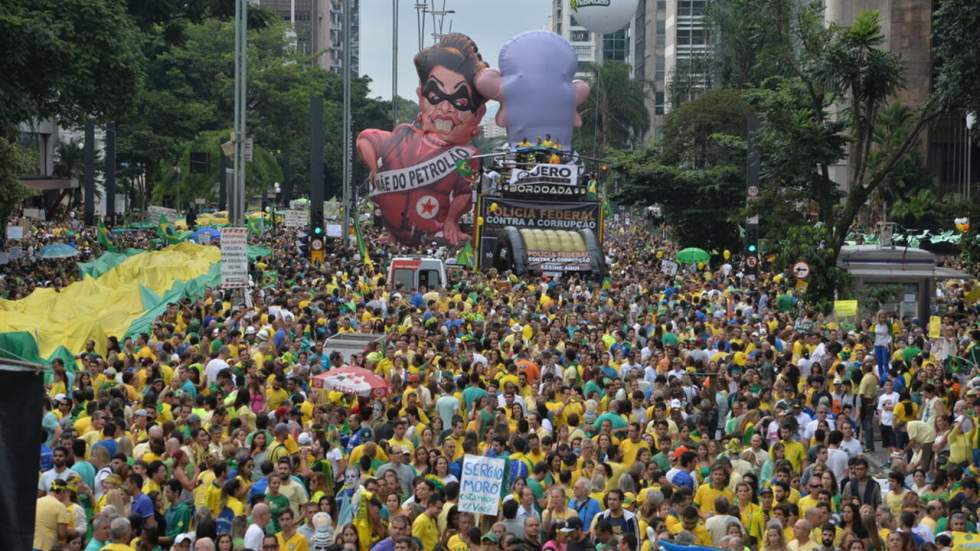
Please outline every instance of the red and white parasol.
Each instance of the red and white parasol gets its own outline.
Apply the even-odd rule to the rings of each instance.
[[[389,390],[389,385],[382,377],[367,369],[349,366],[329,370],[313,377],[313,387],[322,389],[338,391],[349,394],[354,394],[366,397],[381,397],[387,394]]]

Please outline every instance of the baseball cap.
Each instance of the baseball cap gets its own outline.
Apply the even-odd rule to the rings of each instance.
[[[563,533],[570,533],[576,530],[581,530],[583,527],[583,523],[579,517],[575,516],[568,519],[561,526],[558,530]]]
[[[185,533],[177,535],[174,541],[175,545],[179,545],[185,543],[193,543],[194,538],[190,534]]]
[[[488,541],[492,543],[498,543],[498,537],[492,532],[488,532],[482,536],[481,541]]]
[[[139,409],[134,412],[134,417],[146,417],[149,415],[148,414],[147,410],[143,409]]]
[[[56,479],[51,482],[50,487],[50,491],[67,491],[69,488],[67,481],[60,479]]]
[[[57,402],[61,402],[65,401],[67,397],[64,393],[59,393],[54,396],[54,401]]]

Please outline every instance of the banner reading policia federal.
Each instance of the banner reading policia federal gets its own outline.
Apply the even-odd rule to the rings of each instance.
[[[575,231],[581,229],[592,229],[601,240],[600,214],[601,208],[598,202],[582,202],[564,203],[531,201],[499,197],[483,197],[480,206],[480,214],[483,218],[482,235],[487,236],[507,226],[513,226],[519,229],[526,228]]]

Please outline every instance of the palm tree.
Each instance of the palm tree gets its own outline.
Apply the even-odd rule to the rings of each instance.
[[[578,151],[589,152],[594,156],[601,157],[611,148],[625,149],[640,144],[650,127],[649,113],[645,101],[646,86],[643,82],[630,79],[630,66],[621,62],[606,62],[601,64],[592,64],[587,79],[591,87],[591,95],[580,108],[583,122],[582,127],[576,132],[575,147]]]

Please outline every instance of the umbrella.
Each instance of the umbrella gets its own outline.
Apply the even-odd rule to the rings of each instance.
[[[676,256],[676,260],[681,263],[694,264],[701,262],[707,262],[711,259],[709,253],[702,249],[693,247],[689,247],[678,252]]]
[[[315,376],[313,380],[313,387],[319,388],[364,396],[380,397],[386,395],[389,389],[388,383],[380,376],[369,370],[356,367],[346,366],[337,369],[333,369]]]
[[[218,229],[211,227],[202,227],[191,233],[191,239],[197,242],[206,242],[220,239],[220,232]]]
[[[64,258],[68,258],[76,256],[80,254],[76,248],[70,245],[62,243],[56,243],[43,247],[39,252],[40,258],[51,259]]]

